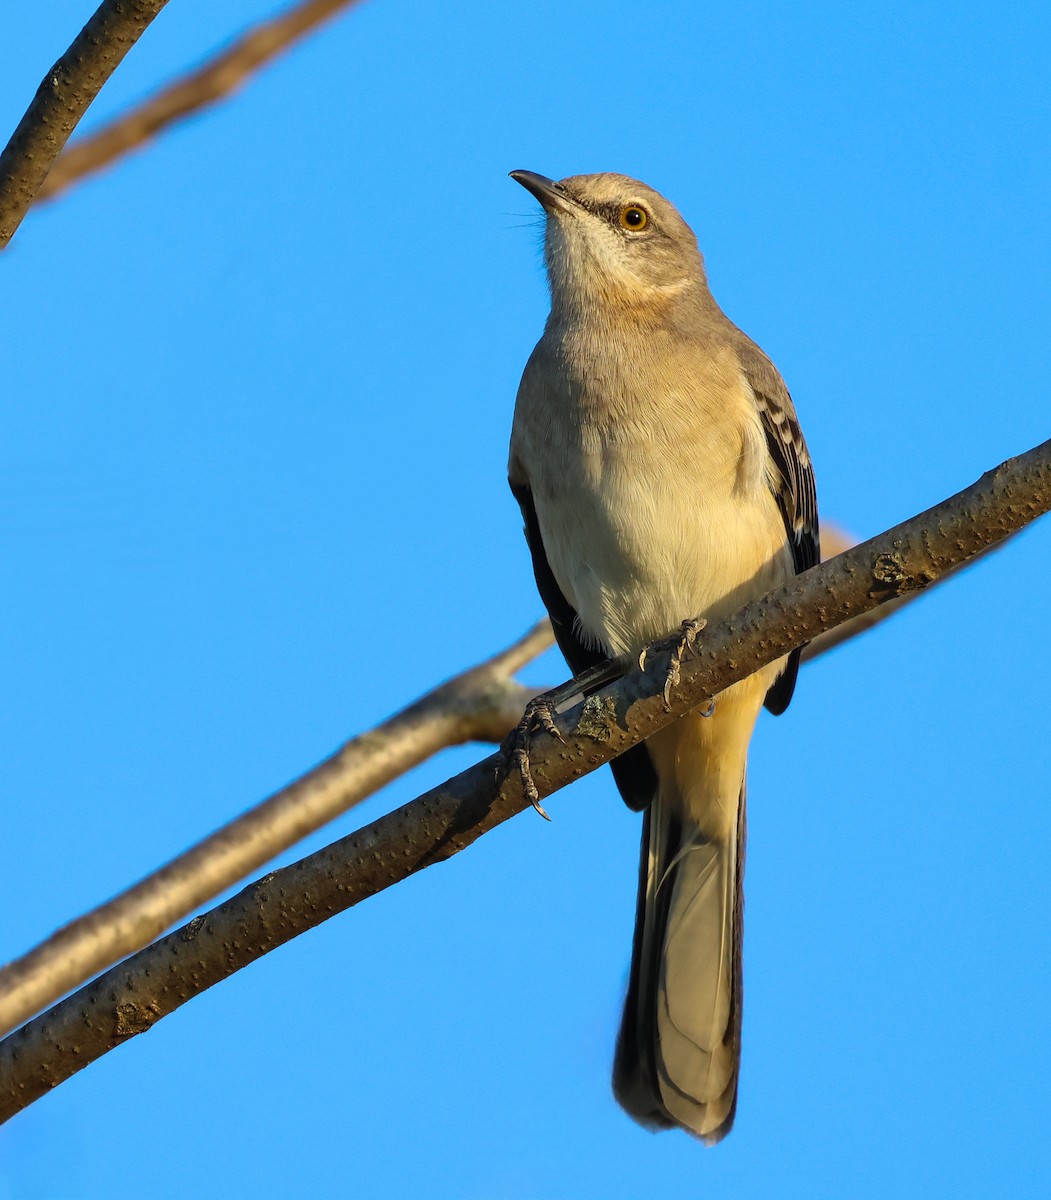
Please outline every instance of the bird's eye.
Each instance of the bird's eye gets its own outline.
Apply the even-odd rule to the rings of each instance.
[[[619,215],[619,222],[622,228],[632,231],[640,231],[647,225],[649,217],[646,211],[638,205],[628,205],[621,209]]]

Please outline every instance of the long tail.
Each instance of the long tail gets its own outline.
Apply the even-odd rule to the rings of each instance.
[[[613,1083],[617,1101],[639,1122],[654,1129],[680,1126],[710,1144],[719,1141],[732,1127],[737,1098],[742,1002],[743,877],[746,834],[745,786],[742,780],[736,817],[719,836],[706,835],[664,783],[644,817],[637,913],[630,979],[616,1053]]]

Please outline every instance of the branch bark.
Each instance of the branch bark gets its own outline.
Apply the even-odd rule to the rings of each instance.
[[[503,753],[497,753],[401,808],[319,852],[251,884],[233,898],[118,965],[0,1043],[0,1120],[6,1119],[104,1053],[151,1026],[186,1001],[289,939],[431,864],[451,856],[528,805],[516,776],[502,777]],[[748,605],[728,621],[707,628],[694,657],[683,663],[681,682],[666,706],[656,649],[647,672],[633,671],[559,715],[556,722],[565,742],[539,732],[531,745],[532,774],[542,798],[595,768],[769,662],[872,608],[919,591],[1051,508],[1051,440],[987,473],[973,486],[928,511],[811,570]]]
[[[79,120],[128,51],[162,9],[168,0],[104,0],[62,57],[45,76],[23,118],[0,157],[0,250],[6,247],[35,198],[53,164]]]
[[[922,592],[911,592],[869,610],[817,636],[804,647],[801,657],[802,663],[808,663],[849,640],[875,627],[917,599]],[[855,546],[857,542],[836,526],[822,522],[821,530],[821,545],[823,562]],[[1014,533],[999,541],[991,544],[971,557],[947,570],[933,584],[942,585],[960,571],[971,566],[981,558],[1001,547]]]
[[[87,137],[79,140],[61,154],[37,194],[37,203],[52,199],[76,182],[102,170],[127,153],[147,143],[171,125],[219,102],[243,84],[249,77],[318,27],[361,0],[308,0],[273,19],[253,27],[239,39],[194,70]]]
[[[545,620],[500,654],[446,682],[376,728],[353,739],[312,770],[217,831],[112,900],[69,923],[25,955],[0,969],[0,1037],[93,975],[145,945],[196,908],[244,878],[283,851],[445,747],[472,741],[499,743],[520,718],[534,691],[514,681],[513,674],[554,642],[549,623]]]

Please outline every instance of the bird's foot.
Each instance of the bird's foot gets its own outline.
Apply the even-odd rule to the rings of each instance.
[[[675,633],[655,644],[661,650],[667,648],[669,656],[666,671],[663,692],[665,707],[670,708],[671,692],[680,682],[682,661],[693,653],[697,638],[707,623],[703,617],[685,621]],[[640,669],[645,670],[648,649],[644,647],[638,659]],[[710,716],[714,711],[714,700],[701,715]]]
[[[530,748],[533,735],[541,729],[565,745],[565,739],[554,721],[555,711],[553,701],[542,696],[533,699],[527,706],[522,718],[510,735],[508,751],[501,778],[505,779],[514,771],[518,775],[524,795],[539,814],[547,820],[551,819],[540,803],[539,793],[532,776],[530,761]]]

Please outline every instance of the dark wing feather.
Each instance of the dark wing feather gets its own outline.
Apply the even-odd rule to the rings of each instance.
[[[557,643],[574,675],[605,661],[607,656],[586,644],[578,633],[577,614],[566,598],[553,575],[544,547],[532,493],[526,486],[511,483],[511,489],[521,509],[538,591],[548,611]],[[610,763],[618,788],[626,804],[636,811],[646,808],[655,794],[657,779],[649,753],[644,744],[638,744]]]
[[[756,398],[774,470],[771,479],[771,488],[784,522],[797,575],[820,562],[819,527],[813,467],[789,392],[773,364],[756,345],[742,335],[738,348],[743,370]],[[777,716],[786,709],[794,690],[801,649],[796,649],[789,657],[786,669],[768,691],[764,705]]]

